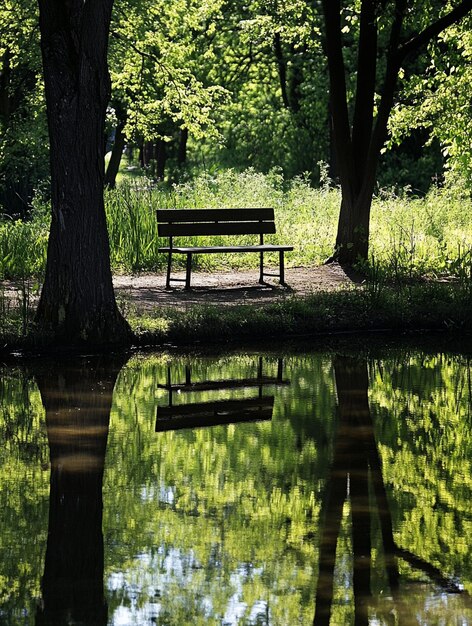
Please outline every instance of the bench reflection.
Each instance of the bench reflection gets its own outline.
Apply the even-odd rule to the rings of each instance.
[[[264,389],[269,386],[276,386],[289,385],[290,381],[283,378],[283,359],[278,359],[276,376],[264,375],[264,358],[259,357],[258,362],[257,375],[253,377],[207,380],[192,380],[192,373],[190,364],[185,367],[185,381],[172,383],[172,366],[167,367],[167,380],[165,384],[159,384],[158,387],[168,392],[168,406],[158,406],[156,420],[156,432],[193,428],[244,422],[271,420],[273,411],[274,396],[265,394]],[[180,394],[243,389],[254,388],[258,391],[258,397],[238,399],[231,398],[225,399],[206,400],[199,402],[181,402],[174,404],[175,394]]]

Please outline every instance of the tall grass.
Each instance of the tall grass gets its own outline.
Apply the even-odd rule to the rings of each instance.
[[[317,265],[330,255],[333,248],[340,203],[340,191],[325,184],[321,189],[313,189],[303,177],[285,182],[277,169],[265,175],[249,169],[241,173],[229,170],[213,175],[203,174],[191,181],[168,188],[153,186],[146,178],[124,183],[106,194],[106,207],[111,247],[111,261],[114,272],[154,271],[163,269],[167,258],[158,252],[158,247],[167,243],[157,237],[156,208],[274,207],[278,234],[267,237],[267,242],[293,244],[294,252],[287,255],[287,265]],[[371,228],[371,259],[366,268],[377,281],[421,277],[455,276],[460,281],[470,281],[472,268],[472,201],[456,189],[433,189],[422,199],[382,192],[373,200]],[[48,226],[47,211],[38,202],[29,221],[0,220],[0,278],[16,279],[42,275],[45,264]],[[253,255],[197,255],[196,260],[205,269],[255,267]],[[223,238],[227,244],[244,242],[241,237]],[[195,243],[196,239],[188,238],[181,243]],[[217,244],[222,239],[213,237],[210,242]]]
[[[30,221],[14,220],[7,218],[0,222],[0,278],[25,279],[31,276],[38,276],[44,271],[46,256],[49,225],[42,213]]]
[[[229,170],[215,176],[203,175],[190,182],[173,186],[171,190],[146,186],[143,181],[124,184],[107,194],[107,211],[112,254],[112,266],[119,271],[150,271],[162,269],[166,262],[166,256],[157,252],[159,246],[167,245],[167,241],[158,239],[155,212],[157,208],[199,208],[274,207],[277,225],[277,234],[266,238],[267,243],[290,243],[296,246],[290,257],[290,265],[313,265],[319,263],[329,255],[335,233],[336,217],[339,205],[339,196],[336,190],[313,190],[302,177],[286,183],[278,172],[274,171],[266,175],[250,170],[240,173]],[[236,254],[196,256],[195,262],[208,269],[254,267],[254,258]],[[215,245],[221,244],[256,243],[257,236],[204,238],[181,238],[179,243],[192,245],[206,241]]]

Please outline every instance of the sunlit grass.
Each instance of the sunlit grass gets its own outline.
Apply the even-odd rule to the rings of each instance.
[[[294,245],[294,251],[285,255],[288,266],[314,266],[323,262],[333,251],[341,195],[337,188],[326,186],[314,190],[303,177],[286,182],[277,170],[264,174],[249,170],[242,172],[227,170],[214,175],[202,174],[191,180],[171,187],[156,185],[144,177],[129,178],[105,194],[113,272],[161,271],[165,266],[166,256],[158,253],[158,247],[168,242],[158,238],[155,214],[157,208],[270,207],[275,209],[277,234],[266,238],[267,242]],[[472,265],[472,201],[459,189],[432,189],[425,198],[414,198],[381,192],[374,198],[371,225],[371,259],[365,270],[384,280],[424,277],[453,276],[462,279],[470,278]],[[46,256],[48,228],[48,207],[38,199],[30,221],[0,220],[0,278],[23,278],[43,275]],[[196,255],[196,265],[208,270],[255,267],[254,255]],[[234,244],[252,240],[248,237],[206,238],[207,243]],[[181,243],[196,244],[196,238],[183,238]],[[185,258],[176,256],[176,263],[183,263]]]
[[[309,335],[324,335],[331,333],[378,331],[407,331],[430,330],[471,332],[472,295],[470,291],[459,284],[430,282],[402,287],[398,285],[384,287],[379,293],[367,288],[352,287],[329,292],[318,292],[305,297],[294,297],[260,307],[245,305],[223,308],[213,305],[203,305],[190,307],[184,311],[170,309],[157,309],[154,315],[129,315],[128,319],[139,343],[143,345],[149,344],[205,342],[218,343],[231,341],[258,340]]]

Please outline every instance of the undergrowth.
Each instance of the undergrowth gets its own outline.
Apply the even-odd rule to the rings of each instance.
[[[240,305],[232,307],[219,307],[215,305],[195,305],[183,310],[158,307],[153,315],[136,314],[126,302],[119,303],[134,332],[136,346],[197,343],[201,345],[269,339],[279,341],[283,338],[370,331],[395,331],[395,334],[416,331],[448,331],[472,334],[472,293],[469,287],[458,283],[432,281],[405,286],[387,285],[377,292],[366,285],[325,292],[317,292],[305,297],[291,296],[277,302],[263,305]],[[35,332],[31,317],[24,323],[18,312],[3,310],[0,328],[0,353],[21,349],[33,349],[37,351],[48,347]]]
[[[266,175],[250,170],[240,173],[228,169],[215,175],[200,175],[192,181],[175,185],[171,188],[154,186],[145,178],[121,184],[117,189],[106,192],[106,206],[111,248],[111,261],[114,272],[158,271],[164,268],[166,256],[158,253],[158,247],[166,243],[158,238],[155,212],[157,208],[230,207],[274,207],[278,234],[267,237],[267,242],[291,244],[295,250],[287,255],[287,266],[312,266],[322,263],[332,252],[340,203],[340,191],[326,184],[314,190],[303,177],[285,182],[277,169]],[[363,269],[374,283],[374,289],[381,289],[384,282],[411,280],[426,276],[432,278],[447,276],[464,282],[470,280],[472,264],[472,221],[471,200],[463,195],[460,189],[433,189],[423,198],[414,198],[383,191],[374,198],[371,225],[371,257]],[[48,206],[37,197],[29,221],[0,220],[0,279],[25,279],[32,276],[42,277],[45,265],[49,219]],[[196,268],[209,270],[254,267],[253,255],[196,255]],[[242,243],[242,238],[225,238],[225,243]],[[213,238],[210,243],[218,244],[218,238]],[[195,243],[190,237],[184,242]]]

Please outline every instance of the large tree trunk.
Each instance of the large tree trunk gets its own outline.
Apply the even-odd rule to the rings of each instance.
[[[104,168],[104,123],[110,88],[107,60],[108,31],[113,0],[102,0],[98,2],[39,0],[41,40],[49,132],[50,137],[52,217],[45,279],[36,318],[39,328],[61,343],[129,343],[132,333],[118,310],[113,289],[109,255],[109,244],[103,198]]]
[[[42,603],[36,615],[36,626],[56,624],[87,624],[91,626],[105,626],[107,622],[107,610],[103,587],[104,565],[104,550],[102,526],[102,487],[111,405],[116,378],[126,359],[119,357],[112,359],[81,359],[72,363],[54,363],[49,367],[40,366],[36,373],[36,378],[46,412],[46,423],[49,443],[51,470],[48,538],[42,582]]]
[[[370,217],[371,207],[375,180],[376,162],[367,164],[373,169],[374,176],[367,180],[364,179],[364,184],[359,193],[342,197],[335,248],[335,258],[341,264],[348,265],[352,265],[361,259],[367,259],[368,255],[369,241]]]

